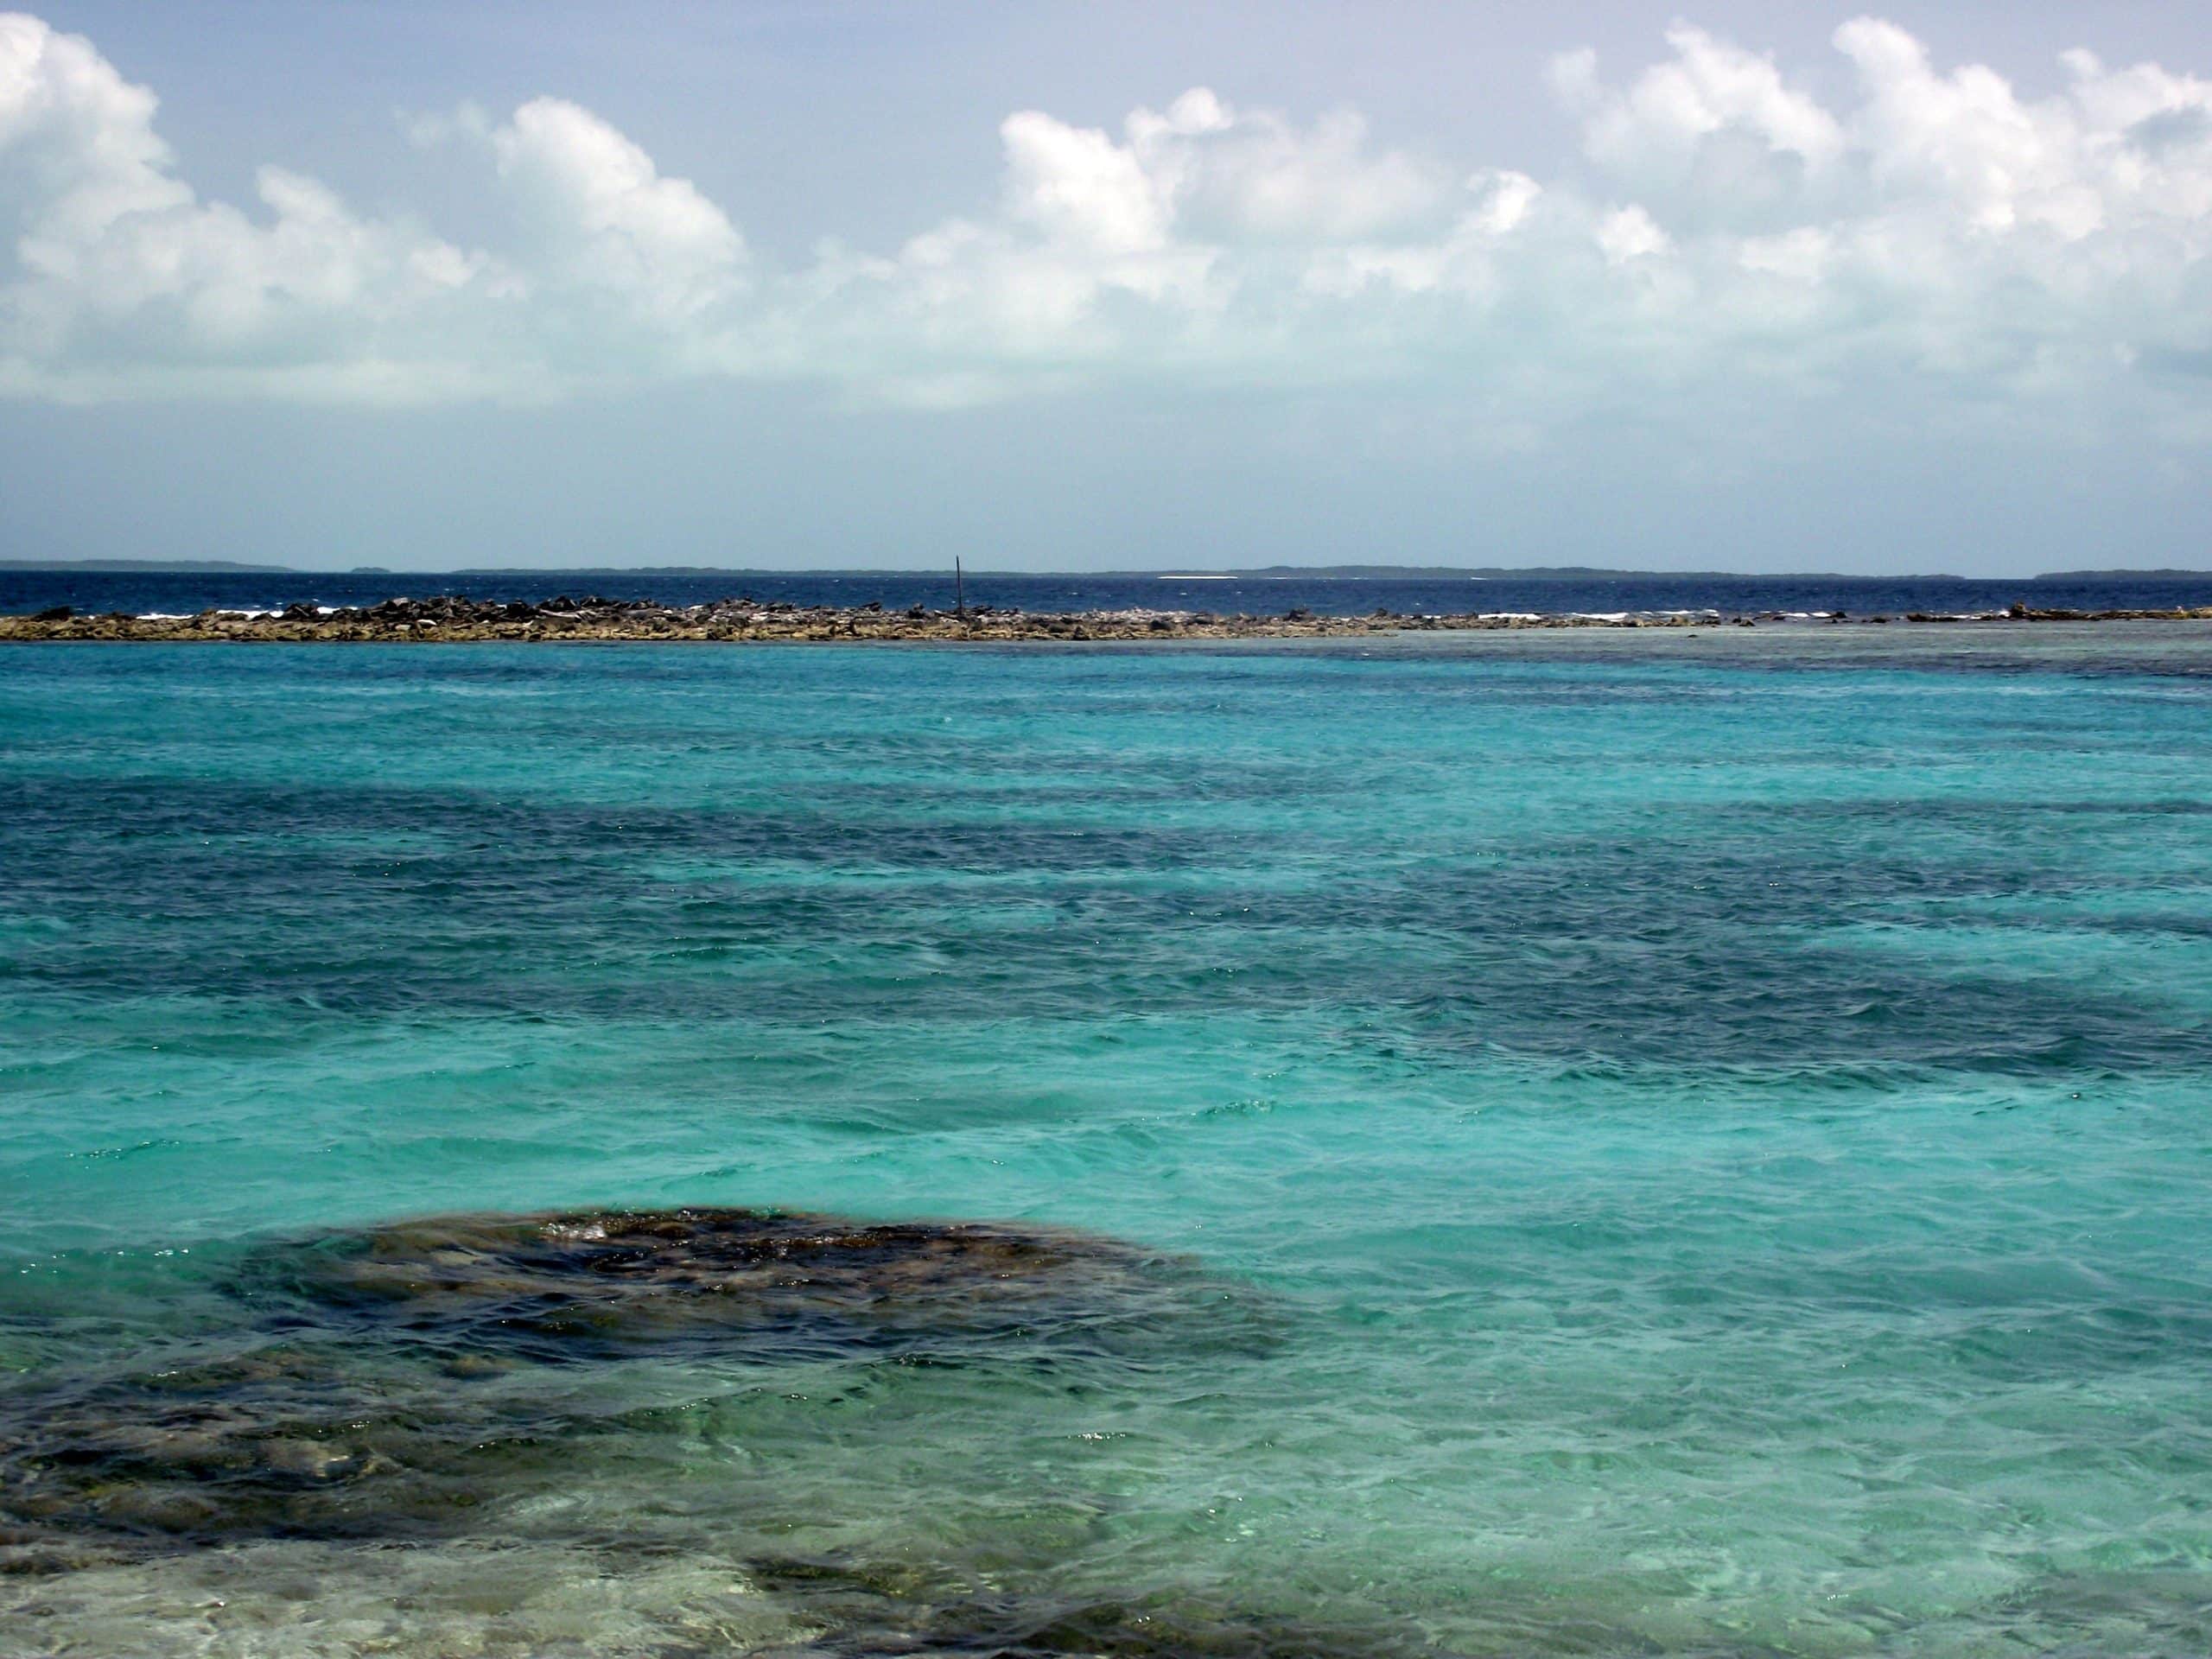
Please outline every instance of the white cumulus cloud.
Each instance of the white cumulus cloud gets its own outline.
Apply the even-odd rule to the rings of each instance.
[[[1521,435],[1595,407],[1694,419],[1698,401],[1858,398],[1866,409],[2008,417],[2201,432],[2212,406],[2212,82],[2152,63],[2113,68],[2088,48],[2067,54],[2037,92],[1979,64],[1942,65],[1904,29],[1869,17],[1845,23],[1833,41],[1853,94],[1824,104],[1803,69],[1683,22],[1667,31],[1657,60],[1614,77],[1591,51],[1562,54],[1550,76],[1583,159],[1558,179],[1379,145],[1354,111],[1300,119],[1196,87],[1107,129],[1021,110],[1001,121],[1001,177],[973,209],[877,251],[826,244],[810,261],[781,267],[753,253],[731,213],[582,103],[535,97],[502,118],[474,107],[407,120],[404,136],[475,171],[480,217],[465,224],[360,212],[316,180],[269,165],[246,205],[203,200],[157,130],[155,94],[123,79],[92,43],[22,14],[0,17],[0,395],[79,399],[208,395],[387,401],[559,397],[590,385],[686,376],[772,377],[927,407],[1131,382],[1158,389],[1394,385]]]
[[[14,232],[15,277],[0,288],[0,385],[57,396],[92,397],[168,386],[263,384],[341,396],[376,397],[406,381],[449,392],[470,389],[446,353],[422,331],[442,298],[473,278],[471,258],[418,226],[363,219],[319,183],[274,165],[257,171],[258,214],[201,200],[174,172],[174,157],[154,130],[155,97],[124,81],[88,42],[16,14],[0,16],[0,213]],[[403,367],[389,353],[424,359]]]
[[[525,103],[489,136],[499,173],[525,214],[537,254],[531,269],[539,282],[613,294],[658,320],[676,323],[699,315],[741,292],[746,252],[743,239],[731,220],[686,179],[663,177],[644,149],[588,110],[566,100],[542,97]]]

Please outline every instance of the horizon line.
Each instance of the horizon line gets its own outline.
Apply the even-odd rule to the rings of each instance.
[[[1331,579],[1338,581],[1679,579],[1880,582],[2039,582],[2123,577],[2212,578],[2212,569],[2121,565],[1970,576],[1948,572],[1848,572],[1827,570],[1736,570],[1708,568],[1679,569],[1579,565],[1478,566],[1350,564],[1275,564],[1202,571],[1186,568],[1082,569],[984,569],[968,573],[980,578],[1192,581]],[[698,575],[887,577],[909,579],[942,574],[937,566],[772,566],[658,563],[632,565],[513,565],[398,568],[378,566],[294,566],[219,560],[94,558],[71,560],[0,559],[0,571],[10,574],[341,576]]]

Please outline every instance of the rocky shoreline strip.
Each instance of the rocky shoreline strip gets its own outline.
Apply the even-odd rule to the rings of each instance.
[[[0,641],[214,642],[751,641],[1107,641],[1314,638],[1430,632],[1584,628],[1690,628],[1718,626],[2212,620],[2212,605],[2164,610],[2038,610],[2019,602],[2003,611],[1964,614],[1867,615],[1770,612],[1726,616],[1718,612],[1407,614],[1380,610],[1365,616],[1323,615],[1300,609],[1265,616],[1150,609],[1054,614],[978,606],[958,610],[809,607],[740,597],[688,607],[594,596],[501,603],[445,594],[424,599],[394,598],[365,607],[327,607],[300,602],[276,611],[205,610],[194,615],[80,613],[61,606],[31,614],[0,615]]]

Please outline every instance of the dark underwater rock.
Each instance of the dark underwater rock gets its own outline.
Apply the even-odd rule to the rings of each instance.
[[[687,1599],[669,1602],[667,1632],[621,1652],[772,1652],[787,1659],[919,1659],[930,1654],[1035,1659],[1434,1659],[1419,1631],[1364,1608],[1286,1615],[1171,1581],[1085,1590],[1061,1581],[1058,1545],[1021,1527],[992,1550],[988,1571],[961,1554],[786,1556],[789,1515],[691,1450],[701,1403],[773,1400],[779,1434],[811,1436],[841,1390],[923,1389],[904,1431],[947,1397],[987,1413],[1003,1387],[1096,1389],[1122,1355],[1141,1359],[1125,1383],[1212,1345],[1248,1354],[1262,1328],[1252,1298],[1201,1278],[1189,1264],[1111,1238],[1058,1229],[972,1223],[880,1223],[717,1208],[434,1217],[254,1246],[220,1282],[237,1321],[64,1376],[18,1380],[0,1390],[0,1571],[22,1587],[0,1621],[65,1600],[60,1580],[87,1571],[80,1598],[110,1594],[99,1570],[189,1573],[202,1563],[288,1559],[256,1551],[313,1548],[319,1572],[354,1576],[391,1561],[447,1561],[480,1546],[526,1564],[563,1548],[601,1561],[610,1582],[686,1550],[725,1558],[733,1606],[789,1637],[740,1645]],[[508,1608],[494,1592],[472,1588],[470,1605]],[[594,1476],[619,1496],[595,1503]]]
[[[1114,1597],[945,1586],[911,1567],[787,1560],[747,1562],[752,1580],[829,1630],[804,1651],[838,1659],[919,1659],[925,1656],[966,1655],[1001,1659],[1440,1659],[1439,1650],[1409,1624],[1369,1617],[1328,1621],[1240,1607],[1190,1593]]]
[[[715,1208],[437,1217],[288,1243],[258,1253],[240,1279],[240,1293],[277,1314],[292,1300],[321,1313],[425,1338],[453,1350],[512,1351],[546,1361],[696,1347],[798,1357],[892,1344],[1051,1333],[1057,1325],[1084,1331],[1160,1313],[1184,1296],[1166,1262],[1116,1241],[1074,1232],[968,1223],[861,1224],[836,1217]]]
[[[0,1567],[30,1572],[12,1551],[55,1561],[87,1535],[123,1549],[171,1550],[259,1538],[396,1540],[471,1532],[488,1508],[566,1485],[582,1446],[628,1432],[588,1398],[601,1368],[679,1358],[706,1368],[728,1359],[757,1387],[761,1367],[836,1365],[879,1376],[913,1367],[969,1370],[976,1389],[1104,1382],[1119,1369],[1204,1348],[1247,1355],[1268,1340],[1251,1308],[1181,1263],[1095,1234],[972,1223],[861,1223],[830,1217],[702,1208],[433,1217],[276,1242],[249,1250],[226,1286],[240,1320],[229,1329],[70,1375],[20,1380],[0,1395]]]
[[[167,1547],[266,1537],[387,1537],[429,1529],[476,1503],[471,1453],[497,1436],[481,1414],[441,1406],[426,1377],[407,1379],[379,1365],[376,1356],[345,1355],[279,1343],[162,1359],[0,1400],[0,1529],[26,1545],[47,1535],[92,1532],[118,1542]]]

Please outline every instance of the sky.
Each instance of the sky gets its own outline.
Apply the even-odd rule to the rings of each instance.
[[[1369,0],[652,3],[58,0],[0,17],[0,558],[226,558],[314,567],[662,564],[1098,569],[1360,563],[2009,575],[2082,566],[2212,566],[2212,39],[2194,4],[1966,0],[1861,10],[1777,0],[1484,6]]]

